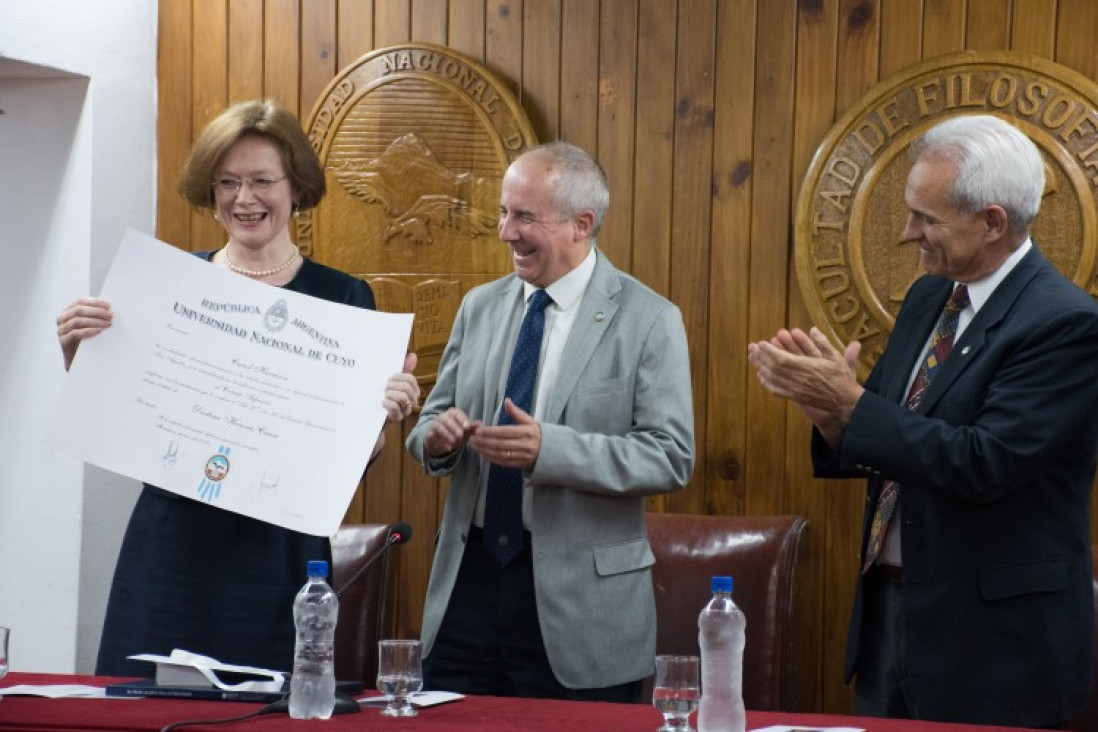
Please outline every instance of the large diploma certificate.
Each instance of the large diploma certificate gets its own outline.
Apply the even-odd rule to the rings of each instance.
[[[67,378],[47,437],[54,445],[95,465],[211,505],[305,533],[330,536],[338,528],[385,422],[383,398],[388,376],[400,372],[409,341],[413,315],[375,312],[333,303],[250,280],[132,230],[124,236],[101,292],[114,311],[111,327],[82,343]]]

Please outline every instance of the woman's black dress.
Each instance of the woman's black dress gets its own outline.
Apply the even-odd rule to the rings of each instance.
[[[97,675],[151,677],[155,669],[147,662],[127,660],[127,656],[142,653],[169,654],[175,647],[209,656],[226,663],[289,671],[292,667],[295,633],[292,616],[292,599],[305,581],[307,560],[331,558],[330,540],[285,529],[145,485],[134,509],[121,547],[110,594],[96,668]],[[283,288],[359,308],[375,308],[374,296],[366,282],[306,259],[296,277]],[[198,254],[208,260],[212,252]]]

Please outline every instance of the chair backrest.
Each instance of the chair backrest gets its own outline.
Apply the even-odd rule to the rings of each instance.
[[[1067,729],[1089,731],[1098,730],[1098,669],[1096,669],[1090,703],[1081,715],[1067,724]],[[1094,636],[1093,644],[1096,661],[1098,659],[1098,545],[1093,545],[1092,550],[1092,565],[1093,589],[1095,601]]]
[[[377,660],[377,640],[390,636],[395,602],[394,586],[399,552],[392,548],[377,560],[344,591],[345,586],[360,568],[384,546],[391,526],[382,524],[349,524],[341,527],[331,541],[333,560],[332,585],[338,592],[342,590],[336,634],[335,668],[337,679],[362,681],[370,688],[376,680]]]
[[[734,579],[733,599],[745,614],[747,622],[743,685],[746,708],[761,711],[796,711],[802,694],[797,681],[797,613],[796,588],[801,545],[807,522],[800,516],[715,516],[648,513],[647,518],[649,540],[656,558],[653,574],[657,613],[657,654],[699,655],[697,616],[711,595],[710,582],[713,575],[731,575]],[[646,684],[643,700],[650,700],[650,684]]]

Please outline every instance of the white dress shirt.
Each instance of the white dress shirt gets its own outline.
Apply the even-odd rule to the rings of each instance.
[[[572,327],[577,315],[579,304],[593,275],[597,256],[593,246],[586,257],[578,266],[545,289],[553,301],[545,308],[545,326],[539,360],[539,366],[533,404],[533,418],[540,419],[544,412],[544,406],[561,371],[561,358]],[[477,526],[483,526],[489,469],[481,471],[479,491],[474,521]],[[529,482],[524,478],[522,509],[524,528],[530,528],[531,488]],[[508,351],[513,352],[518,335],[519,322],[514,327],[508,341]],[[524,282],[524,298],[527,303],[537,287]],[[509,358],[503,376],[504,382],[511,363]],[[502,399],[496,413],[502,405]]]

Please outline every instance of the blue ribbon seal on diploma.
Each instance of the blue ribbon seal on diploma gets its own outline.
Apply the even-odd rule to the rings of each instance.
[[[221,444],[217,454],[210,457],[205,466],[204,471],[205,476],[201,481],[198,488],[199,495],[209,503],[220,496],[221,483],[229,473],[230,463],[228,456],[231,449]]]

